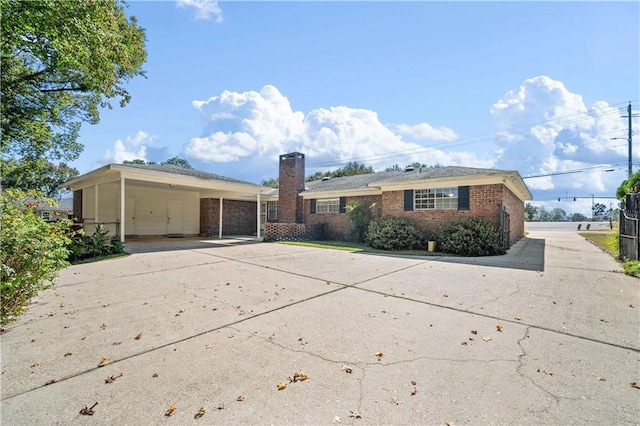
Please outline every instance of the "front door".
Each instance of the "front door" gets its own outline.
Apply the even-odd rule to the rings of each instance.
[[[178,200],[168,200],[167,213],[168,223],[167,234],[182,234],[182,201]]]
[[[124,220],[125,230],[125,235],[135,235],[135,197],[125,197],[125,216]]]

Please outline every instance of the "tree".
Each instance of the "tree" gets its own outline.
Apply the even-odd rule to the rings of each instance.
[[[524,207],[524,211],[525,221],[533,221],[537,219],[538,212],[538,208],[530,203],[526,203]]]
[[[621,185],[617,188],[616,197],[621,200],[625,199],[626,194],[633,193],[640,193],[640,171],[639,171],[631,175],[627,180],[623,181]]]
[[[314,174],[305,178],[307,182],[311,181],[320,180],[325,177],[335,178],[340,177],[357,175],[375,173],[374,169],[370,166],[366,166],[365,164],[354,161],[355,162],[350,162],[342,168],[337,169],[333,171],[321,172],[317,172]]]
[[[154,162],[150,162],[140,159],[135,159],[131,160],[124,160],[122,164],[136,164],[140,165],[149,164],[157,164]]]
[[[604,204],[600,203],[596,203],[593,207],[593,213],[594,217],[599,217],[603,215],[606,212],[607,208]]]
[[[279,179],[277,178],[270,178],[272,179],[263,180],[261,181],[261,185],[268,187],[274,188],[278,188],[279,186]]]
[[[578,222],[582,221],[586,221],[588,218],[584,215],[580,213],[574,213],[570,215],[567,218],[568,221]]]
[[[100,107],[112,108],[111,101],[116,99],[123,108],[130,100],[130,95],[123,85],[133,78],[144,74],[141,68],[146,59],[144,30],[138,26],[135,17],[127,18],[124,3],[118,0],[77,0],[72,2],[57,0],[24,1],[16,0],[0,0],[2,23],[0,30],[0,85],[2,89],[0,95],[2,178],[2,186],[32,189],[53,188],[61,176],[72,177],[78,173],[66,164],[79,156],[84,147],[77,140],[81,123],[98,124]]]
[[[165,165],[171,165],[187,169],[193,170],[193,168],[187,160],[177,157],[173,157],[162,163],[160,164]]]
[[[545,206],[542,206],[538,208],[538,217],[539,221],[544,222],[551,221],[550,217],[550,213],[543,207]]]
[[[549,211],[549,216],[548,221],[558,222],[565,221],[566,221],[566,212],[562,209],[558,208],[554,208],[550,213]]]

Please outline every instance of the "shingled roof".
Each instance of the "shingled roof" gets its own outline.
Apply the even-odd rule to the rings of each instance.
[[[181,175],[195,177],[208,180],[216,180],[233,183],[238,183],[250,185],[261,186],[257,184],[220,175],[172,165],[146,164],[117,164],[118,167],[123,167],[140,169]]]
[[[305,183],[305,192],[335,191],[356,189],[369,187],[378,184],[396,182],[403,182],[441,178],[450,178],[470,176],[500,174],[518,172],[490,169],[475,168],[452,166],[447,167],[429,168],[416,168],[411,171],[389,171],[358,175],[334,178],[326,180],[311,181]]]

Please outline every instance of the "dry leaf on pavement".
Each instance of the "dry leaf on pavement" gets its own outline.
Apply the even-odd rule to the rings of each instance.
[[[206,411],[204,407],[200,407],[194,416],[195,419],[199,419],[200,418],[204,415]]]
[[[79,413],[82,415],[90,415],[90,416],[94,414],[94,410],[93,410],[98,404],[98,402],[96,402],[90,407],[88,408],[86,405],[85,407],[81,409]]]
[[[501,325],[497,325],[496,328],[496,329],[498,332],[502,332],[503,328]]]
[[[139,333],[133,338],[136,340],[140,340],[142,338],[143,334],[142,332],[140,333]]]
[[[169,417],[170,416],[175,412],[176,408],[176,404],[171,404],[167,409],[165,413],[165,416]]]
[[[284,390],[287,386],[287,383],[285,382],[281,382],[277,384],[277,388],[280,392],[280,390]]]
[[[107,358],[102,358],[99,363],[98,366],[98,367],[102,367],[108,364],[111,361]]]
[[[352,374],[353,372],[353,368],[349,365],[346,364],[342,366],[342,371],[346,372],[344,373]]]
[[[385,353],[381,351],[374,353],[374,355],[379,359],[377,360],[381,360],[381,358],[385,356]]]
[[[244,396],[241,395],[237,397],[236,401],[240,402],[244,401],[245,397],[244,399]]]

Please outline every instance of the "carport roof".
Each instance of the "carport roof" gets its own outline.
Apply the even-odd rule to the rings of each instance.
[[[143,164],[108,164],[64,183],[60,187],[72,189],[80,189],[97,184],[117,180],[122,177],[131,180],[153,184],[164,184],[202,190],[220,190],[233,191],[250,194],[257,194],[269,188],[253,183],[215,174],[169,165]]]

